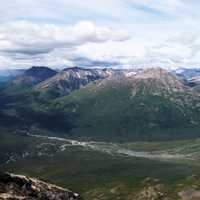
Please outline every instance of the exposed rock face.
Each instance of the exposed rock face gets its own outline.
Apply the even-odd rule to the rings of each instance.
[[[149,68],[135,75],[133,82],[133,86],[134,90],[137,90],[142,88],[143,92],[145,92],[155,94],[167,94],[165,93],[171,94],[175,92],[179,92],[181,93],[186,91],[190,89],[184,85],[181,79],[169,72],[161,68]]]
[[[149,186],[147,187],[138,194],[135,198],[135,199],[140,200],[171,200],[171,197],[170,199],[165,191],[164,185],[160,184],[157,184],[159,185]]]
[[[54,95],[56,96],[54,97],[67,95],[74,91],[79,89],[84,86],[85,86],[90,83],[98,80],[100,82],[104,80],[110,79],[116,79],[129,78],[134,76],[140,71],[142,70],[138,69],[121,69],[103,68],[105,69],[99,68],[90,68],[92,69],[86,68],[73,67],[71,68],[67,68],[63,70],[53,77],[42,82],[35,87],[36,90],[41,92],[42,93],[49,93]]]
[[[131,71],[125,70],[121,71],[121,73],[114,73],[112,77],[111,75],[110,77],[99,82],[100,83],[96,86],[102,86],[99,88],[102,88],[108,85],[112,85],[112,87],[119,87],[119,85],[129,85],[132,89],[133,96],[138,93],[138,92],[144,94],[161,95],[170,95],[174,93],[183,93],[187,92],[192,94],[192,88],[189,87],[184,84],[183,80],[178,77],[175,75],[161,68],[147,68],[149,69],[135,71]]]
[[[31,178],[24,176],[15,175],[7,173],[0,173],[0,199],[5,200],[3,199],[12,200],[79,200],[81,199],[79,195],[70,191],[54,185],[43,182],[33,178]]]

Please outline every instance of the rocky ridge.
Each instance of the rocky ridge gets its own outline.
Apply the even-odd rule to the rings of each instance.
[[[120,72],[109,69],[87,69],[76,67],[72,67],[74,68],[67,68],[63,70],[53,77],[42,82],[35,87],[35,90],[43,93],[47,93],[47,92],[56,94],[56,96],[61,96],[70,94],[72,91],[77,90],[91,82],[98,80],[101,80]]]
[[[80,195],[71,191],[51,184],[38,180],[34,178],[30,178],[25,176],[16,175],[8,173],[5,173],[1,172],[0,175],[0,199],[3,200],[56,200],[79,200],[81,199]]]

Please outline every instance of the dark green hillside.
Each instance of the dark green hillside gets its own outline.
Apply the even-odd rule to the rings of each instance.
[[[19,129],[45,129],[55,133],[53,134],[62,133],[72,136],[96,140],[113,140],[117,141],[142,140],[159,140],[189,138],[200,136],[200,96],[190,88],[185,86],[178,78],[161,69],[150,69],[128,78],[124,76],[114,76],[101,80],[95,81],[68,95],[61,98],[53,99],[37,91],[31,89],[26,92],[14,94],[2,93],[0,100],[1,101],[0,112],[1,125],[5,127],[11,127]]]
[[[116,79],[112,80],[104,81],[101,86],[98,86],[99,83],[88,86],[61,99],[57,100],[53,107],[63,110],[68,113],[72,113],[76,115],[75,125],[77,128],[73,130],[74,133],[82,136],[86,136],[98,139],[113,139],[124,140],[135,139],[140,140],[167,139],[171,139],[189,137],[193,137],[198,134],[200,122],[200,110],[198,103],[200,98],[184,87],[176,91],[172,88],[168,88],[169,85],[164,85],[160,80],[154,79],[149,80],[147,85],[146,80],[123,80]]]
[[[72,123],[74,115],[71,112],[70,115],[62,110],[60,110],[51,106],[51,102],[47,99],[41,98],[39,93],[31,90],[26,92],[16,94],[8,95],[1,93],[0,100],[1,103],[0,108],[0,115],[1,127],[5,127],[14,130],[29,130],[33,128],[42,129],[57,132],[68,132],[72,127]]]

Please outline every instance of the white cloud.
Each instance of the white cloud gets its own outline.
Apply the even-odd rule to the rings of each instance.
[[[42,0],[38,1],[32,0],[6,0],[0,8],[0,67],[14,66],[47,65],[51,66],[56,65],[74,65],[83,63],[90,64],[114,64],[126,67],[135,66],[156,66],[158,65],[162,67],[199,66],[200,62],[200,46],[199,25],[200,15],[199,10],[200,6],[200,2],[196,0],[94,0]]]
[[[99,27],[91,22],[86,21],[80,22],[72,26],[58,26],[51,24],[47,24],[41,25],[28,22],[24,21],[5,24],[0,27],[0,51],[10,53],[17,53],[34,55],[44,53],[48,53],[58,48],[72,48],[89,42],[94,43],[98,43],[105,42],[110,40],[117,41],[123,41],[129,39],[129,35],[123,31],[113,30],[109,28]]]

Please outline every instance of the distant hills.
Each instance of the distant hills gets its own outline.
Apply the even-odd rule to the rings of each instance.
[[[1,90],[1,96],[0,119],[2,122],[2,126],[20,129],[35,130],[46,130],[58,134],[65,134],[69,136],[78,137],[96,140],[115,140],[119,141],[136,140],[160,140],[182,138],[190,138],[199,136],[200,126],[200,94],[196,84],[191,84],[191,77],[187,79],[185,75],[181,75],[181,71],[177,72],[169,72],[160,68],[151,68],[144,70],[101,69],[67,68],[59,72],[45,67],[33,67],[7,83],[5,87]]]
[[[3,77],[15,77],[22,74],[27,70],[24,69],[0,69],[0,76]]]
[[[24,73],[25,70],[21,69],[16,69],[12,70],[0,70],[0,88],[1,86],[1,85],[14,78],[19,75]]]
[[[177,69],[172,71],[172,72],[179,76],[180,76],[186,79],[191,78],[196,76],[200,76],[200,68],[181,68]]]
[[[6,90],[10,92],[20,92],[37,84],[57,74],[57,71],[54,70],[47,67],[33,67],[29,69],[24,71],[24,72],[15,77],[9,81],[6,87]]]

